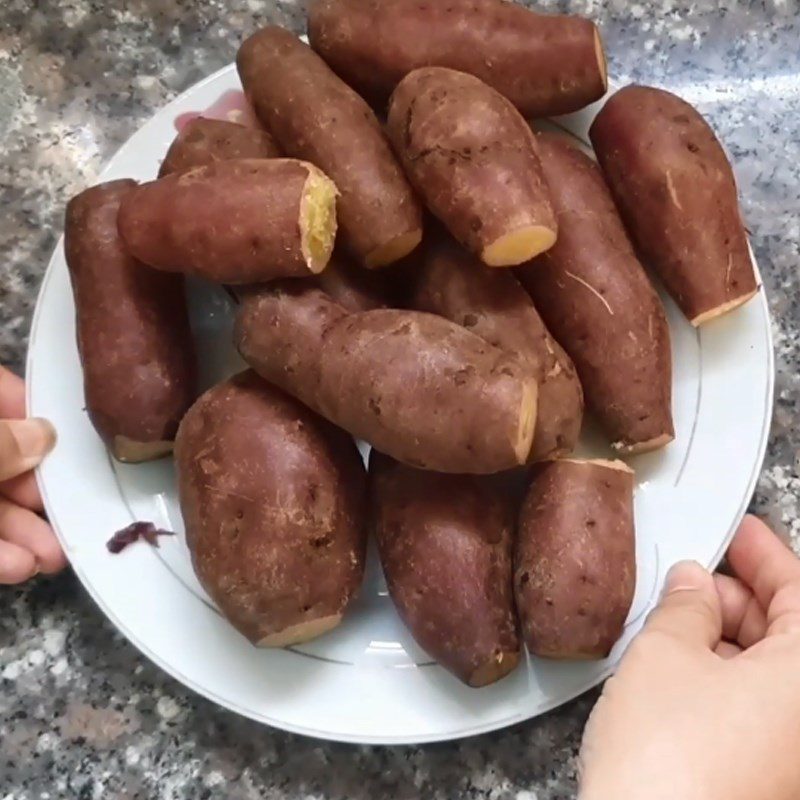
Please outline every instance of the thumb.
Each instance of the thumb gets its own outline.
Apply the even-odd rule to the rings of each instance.
[[[56,438],[55,430],[49,422],[43,419],[31,418],[19,420],[0,420],[0,481],[10,479],[29,471],[38,465],[54,446]]]
[[[695,561],[685,561],[675,564],[669,571],[660,603],[648,618],[644,630],[660,632],[694,647],[714,649],[720,641],[722,634],[722,623],[721,604],[712,575]]]

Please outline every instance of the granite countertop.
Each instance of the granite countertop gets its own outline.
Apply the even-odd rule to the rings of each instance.
[[[415,748],[361,748],[321,743],[271,730],[226,712],[189,692],[147,661],[113,629],[70,573],[0,592],[0,796],[5,800],[60,798],[206,798],[222,793],[228,798],[402,799],[419,797],[549,800],[574,797],[577,750],[583,724],[596,695],[590,694],[538,720],[465,742]],[[0,362],[20,368],[37,287],[60,231],[67,196],[93,182],[104,162],[164,102],[232,59],[240,39],[258,25],[273,21],[300,31],[304,26],[303,4],[282,0],[5,0],[0,6],[0,241]],[[800,545],[800,418],[800,305],[800,141],[796,129],[800,114],[800,6],[796,0],[720,0],[633,2],[626,0],[541,0],[539,8],[584,13],[599,22],[610,54],[610,72],[616,82],[642,81],[673,89],[708,116],[733,157],[742,195],[744,212],[764,275],[773,316],[778,375],[772,437],[753,507]]]

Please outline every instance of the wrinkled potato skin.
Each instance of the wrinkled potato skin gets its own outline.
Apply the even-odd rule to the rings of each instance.
[[[414,308],[443,316],[475,333],[490,344],[513,354],[523,361],[538,384],[538,408],[535,434],[529,462],[566,455],[574,449],[580,434],[583,412],[583,394],[574,365],[569,357],[549,333],[526,291],[510,271],[489,268],[445,237],[430,237],[420,255],[420,268],[416,281],[412,303]]]
[[[116,437],[143,444],[173,441],[181,418],[195,398],[195,360],[181,276],[161,273],[136,261],[125,251],[117,231],[117,214],[121,201],[136,189],[134,180],[120,180],[94,186],[71,199],[66,210],[65,251],[75,300],[78,347],[83,368],[86,406],[93,425],[117,457],[129,460]]]
[[[514,590],[524,638],[531,653],[542,657],[562,659],[601,659],[606,657],[622,632],[634,595],[636,575],[633,511],[633,473],[618,461],[615,469],[604,462],[550,461],[538,466],[521,508],[514,557]]]
[[[271,286],[244,296],[238,310],[234,339],[241,355],[256,371],[340,427],[406,464],[448,472],[492,473],[521,464],[515,448],[523,397],[536,392],[535,383],[516,359],[448,320],[421,312],[385,309],[349,314],[319,289],[296,284]]]
[[[119,228],[126,247],[133,256],[158,269],[183,272],[226,284],[254,283],[283,277],[311,275],[301,248],[300,204],[311,165],[291,159],[244,159],[235,161],[220,161],[141,185],[125,199],[120,209]]]
[[[560,135],[539,134],[539,146],[554,205],[559,218],[559,237],[552,249],[515,271],[556,340],[564,347],[577,368],[588,406],[593,409],[616,449],[623,451],[665,436],[663,445],[674,436],[671,407],[672,367],[669,328],[663,306],[633,250],[600,171],[594,161]]]
[[[281,156],[281,152],[269,133],[257,128],[249,127],[228,121],[199,117],[185,124],[172,143],[162,163],[159,173],[159,177],[220,161],[248,158],[276,158]]]
[[[611,97],[592,124],[590,135],[597,157],[628,230],[645,263],[653,268],[688,319],[696,325],[712,317],[745,301],[757,291],[757,282],[739,209],[735,179],[727,157],[709,125],[694,107],[672,94],[659,89],[636,85],[623,88]]]
[[[237,56],[237,65],[242,84],[258,116],[287,154],[313,163],[329,175],[339,188],[338,214],[343,238],[354,255],[364,262],[373,251],[399,236],[422,230],[421,209],[394,155],[374,113],[361,97],[335,75],[318,55],[292,33],[277,26],[270,26],[259,31],[244,42]]]
[[[386,130],[410,179],[430,210],[469,251],[481,257],[485,247],[506,234],[529,225],[537,225],[556,230],[556,224],[533,135],[524,120],[508,100],[473,76],[442,68],[424,68],[413,71],[403,79],[391,97]]]
[[[392,286],[383,280],[385,272],[368,271],[352,265],[348,260],[335,252],[333,257],[326,268],[316,279],[317,285],[330,297],[349,312],[356,312],[389,307],[391,304]]]
[[[363,463],[351,438],[248,370],[209,390],[195,403],[182,422],[175,445],[180,500],[192,562],[200,582],[235,627],[254,644],[295,625],[342,614],[361,584],[365,555],[365,477]]]
[[[483,685],[506,675],[518,664],[520,647],[512,590],[511,553],[514,522],[511,505],[487,478],[426,472],[405,466],[374,450],[370,454],[369,476],[370,496],[369,526],[376,538],[389,591],[396,608],[417,642],[438,662],[468,685]],[[479,680],[480,670],[489,667],[491,680]]]
[[[309,37],[311,44],[343,79],[372,102],[383,103],[403,77],[416,68],[427,66],[447,67],[475,75],[508,98],[527,117],[542,117],[573,112],[600,98],[606,92],[606,70],[596,54],[597,29],[591,21],[575,16],[539,15],[517,5],[497,0],[448,0],[444,2],[420,2],[416,0],[317,0],[309,10]]]

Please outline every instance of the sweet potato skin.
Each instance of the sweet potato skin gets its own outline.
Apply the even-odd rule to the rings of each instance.
[[[517,444],[520,411],[526,396],[533,397],[537,388],[517,360],[450,322],[436,316],[392,309],[380,309],[346,317],[327,333],[324,359],[330,364],[339,364],[342,375],[349,375],[345,383],[334,369],[323,370],[324,413],[384,451],[391,451],[399,460],[423,468],[450,472],[491,473],[516,465],[528,457],[530,442],[520,460]],[[365,426],[362,418],[369,413],[373,421]]]
[[[240,293],[234,328],[234,342],[244,360],[262,377],[298,399],[310,408],[338,424],[322,411],[320,400],[325,336],[327,331],[342,321],[348,313],[346,309],[334,301],[321,289],[306,281],[281,281],[273,283],[268,287],[249,287]]]
[[[447,472],[492,473],[523,464],[529,453],[535,415],[536,384],[519,361],[448,320],[425,313],[392,309],[381,309],[349,314],[320,290],[282,283],[245,295],[238,309],[234,339],[242,357],[263,377],[293,395],[338,426],[406,464]]]
[[[442,66],[473,74],[508,98],[526,117],[540,117],[573,112],[600,98],[607,89],[606,67],[596,27],[588,20],[573,16],[539,15],[517,5],[499,0],[449,0],[445,3],[410,0],[317,0],[309,10],[309,36],[311,44],[343,79],[374,103],[384,102],[401,79],[412,70],[425,66]]]
[[[175,449],[180,501],[193,565],[200,581],[232,624],[255,645],[288,644],[308,638],[302,634],[334,627],[361,584],[365,557],[365,475],[362,461],[351,438],[248,370],[207,391],[189,411],[180,426]]]
[[[521,507],[514,556],[514,590],[524,638],[531,653],[543,657],[561,659],[601,659],[606,657],[621,634],[633,599],[636,576],[633,510],[633,472],[621,462],[602,462],[562,460],[543,463],[535,468],[535,474]]]
[[[490,344],[513,354],[523,361],[538,384],[538,408],[535,434],[529,461],[562,456],[572,451],[579,437],[583,415],[583,392],[571,359],[549,333],[529,296],[511,271],[488,268],[444,235],[428,237],[419,257],[419,270],[413,292],[412,307],[445,317],[475,333]]]
[[[126,247],[135,258],[161,270],[183,272],[227,284],[252,283],[282,277],[303,276],[312,274],[302,248],[302,238],[299,224],[302,198],[309,176],[318,172],[312,165],[291,159],[244,159],[233,161],[220,161],[141,185],[123,201],[117,222]]]
[[[385,272],[368,271],[355,266],[346,258],[335,252],[328,266],[316,279],[317,285],[333,300],[350,312],[365,311],[373,309],[390,307],[393,292],[390,284],[384,280]]]
[[[94,186],[71,199],[66,210],[65,251],[75,301],[78,347],[83,369],[86,406],[93,425],[118,459],[136,461],[168,454],[182,416],[195,398],[195,359],[181,277],[158,272],[136,261],[125,250],[117,232],[117,214],[121,202],[137,188],[133,180],[120,180]]]
[[[373,449],[369,459],[369,527],[376,538],[389,591],[399,614],[418,643],[439,663],[470,686],[482,686],[500,679],[516,668],[520,657],[520,644],[513,601],[511,563],[513,512],[504,495],[485,478],[428,472],[405,466]]]
[[[664,445],[674,437],[671,407],[672,370],[669,328],[661,301],[636,257],[600,171],[594,161],[560,135],[539,134],[539,147],[554,206],[559,218],[559,238],[553,248],[516,271],[554,337],[570,355],[578,371],[588,405],[593,409],[617,452],[637,452]]]
[[[231,160],[247,158],[276,158],[282,156],[279,148],[267,131],[223,120],[199,117],[187,123],[178,134],[172,143],[160,167],[159,177],[224,160]]]
[[[408,74],[395,89],[389,105],[387,131],[410,179],[430,210],[468,250],[485,260],[485,249],[505,235],[531,225],[541,226],[555,234],[557,228],[533,135],[525,122],[508,100],[473,76],[447,69],[435,67],[418,69]]]
[[[421,209],[371,109],[353,90],[337,77],[314,51],[290,32],[276,26],[268,26],[247,39],[237,54],[237,65],[242,84],[259,117],[287,154],[312,162],[332,177],[340,192],[338,211],[343,238],[351,251],[368,267],[384,266],[375,262],[377,252],[400,237],[408,236],[417,244],[421,237],[422,226]],[[410,245],[397,259],[412,250]]]
[[[669,292],[692,325],[699,325],[742,304],[757,292],[757,282],[739,209],[735,179],[727,157],[709,125],[693,106],[671,93],[656,88],[631,85],[612,95],[591,126],[590,135],[597,157],[630,235],[646,263],[656,271]]]

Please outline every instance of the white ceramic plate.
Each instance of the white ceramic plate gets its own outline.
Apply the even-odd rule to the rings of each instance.
[[[135,520],[148,520],[182,533],[172,461],[126,467],[111,461],[84,410],[81,370],[75,343],[74,310],[63,249],[59,242],[45,276],[32,327],[27,373],[30,413],[51,418],[59,430],[59,446],[38,472],[48,513],[78,576],[108,617],[146,655],[181,682],[223,706],[270,725],[321,738],[367,743],[412,743],[464,737],[517,723],[566,702],[606,678],[654,601],[667,568],[678,559],[691,558],[709,566],[717,564],[750,500],[764,455],[772,406],[773,364],[769,319],[763,291],[746,307],[696,332],[685,322],[671,302],[666,301],[673,336],[675,442],[664,451],[631,460],[637,475],[636,503],[638,580],[635,602],[624,635],[608,660],[597,663],[548,663],[530,658],[501,683],[479,690],[468,689],[435,664],[412,641],[389,602],[374,552],[360,598],[339,629],[316,641],[286,651],[255,650],[224,621],[195,580],[182,536],[163,539],[160,550],[139,543],[114,557],[104,547],[111,533]],[[176,131],[177,116],[212,109],[218,114],[241,104],[238,79],[232,65],[202,81],[160,111],[119,150],[102,174],[102,180],[129,177],[151,179]],[[205,382],[211,384],[241,365],[230,343],[231,314],[226,294],[211,287],[193,283],[190,300]],[[586,142],[588,126],[599,105],[558,121]],[[581,449],[603,455],[602,440],[587,430]]]

